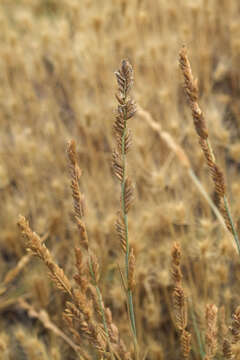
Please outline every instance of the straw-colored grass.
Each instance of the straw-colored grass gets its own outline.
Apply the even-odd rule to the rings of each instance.
[[[0,245],[1,249],[0,320],[0,359],[47,359],[62,360],[107,358],[156,360],[181,358],[196,359],[237,359],[240,353],[239,340],[239,256],[237,250],[240,214],[238,197],[240,193],[239,168],[240,149],[239,74],[239,15],[239,1],[167,1],[53,0],[3,0],[0,4],[1,41],[0,52]],[[129,93],[121,87],[125,75],[132,82],[131,65],[134,71],[134,85]],[[16,224],[20,213],[19,224],[23,237]],[[127,121],[127,114],[135,115]]]

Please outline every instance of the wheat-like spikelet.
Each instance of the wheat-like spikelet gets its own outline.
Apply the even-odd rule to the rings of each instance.
[[[206,307],[206,316],[205,314],[206,323],[205,344],[205,350],[206,354],[205,356],[205,360],[208,360],[213,359],[216,353],[217,349],[217,314],[218,310],[216,306],[208,304]]]
[[[173,304],[175,312],[176,324],[177,328],[181,331],[182,331],[186,328],[187,324],[187,307],[186,296],[184,291],[181,285],[176,285],[173,294]]]
[[[91,344],[93,348],[97,350],[99,353],[103,354],[107,352],[107,343],[101,331],[101,326],[93,319],[91,305],[88,301],[81,304],[79,300],[78,306],[77,306],[71,302],[67,302],[65,311],[63,315],[69,329],[79,346],[83,346],[83,337]],[[80,308],[77,307],[80,306]]]
[[[188,321],[188,317],[187,300],[182,284],[182,274],[180,266],[181,262],[181,249],[179,243],[174,243],[172,250],[172,276],[174,284],[174,288],[172,296],[173,300],[173,306],[174,310],[175,322],[177,328],[181,333],[180,337],[182,353],[185,359],[188,359],[191,348],[191,334],[186,330]]]
[[[36,233],[31,230],[27,221],[24,217],[20,215],[18,220],[18,224],[20,228],[22,233],[25,237],[27,241],[27,247],[32,253],[40,258],[45,264],[48,267],[50,276],[53,281],[58,288],[72,296],[72,288],[71,284],[69,280],[64,273],[64,272],[54,261],[49,251],[44,244],[42,244],[40,237]]]
[[[69,164],[71,181],[72,196],[73,200],[74,210],[75,219],[80,232],[80,242],[83,247],[88,251],[88,239],[87,234],[86,227],[82,219],[84,215],[84,211],[85,207],[84,198],[83,194],[80,191],[79,184],[79,180],[81,176],[82,172],[79,167],[77,161],[76,149],[76,145],[73,140],[68,143],[67,151],[69,160]]]
[[[223,340],[226,336],[228,332],[228,327],[226,323],[226,319],[225,308],[226,307],[222,306],[219,309],[219,338],[222,343]]]
[[[236,351],[237,350],[236,345],[239,344],[240,336],[240,306],[238,306],[234,313],[232,317],[232,323],[230,327],[229,328],[229,334],[226,334],[226,336],[223,341],[223,354],[226,359],[229,359],[238,358]]]
[[[181,344],[181,350],[184,358],[187,359],[189,358],[189,354],[191,349],[191,335],[188,331],[184,330],[183,330],[181,334],[180,340]]]
[[[232,350],[232,346],[231,342],[227,339],[224,339],[223,344],[223,355],[225,359],[230,360],[234,358],[234,356]]]
[[[199,106],[198,101],[199,96],[198,93],[198,85],[197,80],[193,77],[191,68],[190,63],[188,59],[187,52],[184,46],[179,53],[179,62],[184,78],[185,90],[189,103],[192,113],[193,120],[195,127],[195,129],[199,137],[199,143],[201,147],[203,152],[209,169],[210,175],[213,181],[215,187],[215,191],[217,196],[217,205],[225,221],[227,229],[231,232],[234,237],[237,247],[239,253],[240,255],[240,245],[237,233],[233,222],[228,203],[226,196],[226,187],[224,177],[222,172],[216,162],[210,142],[206,123],[205,118],[202,111]]]
[[[126,155],[130,148],[132,141],[132,136],[127,126],[129,121],[134,115],[136,111],[136,105],[130,94],[133,84],[133,69],[129,61],[123,60],[121,64],[121,68],[117,71],[115,73],[118,85],[118,93],[115,95],[118,103],[117,112],[113,128],[116,144],[116,148],[113,152],[112,160],[114,173],[121,184],[121,209],[118,214],[116,225],[117,234],[120,239],[121,246],[125,254],[125,269],[126,283],[128,283],[128,287],[126,290],[128,302],[128,307],[135,348],[135,356],[138,356],[135,318],[132,293],[134,286],[134,275],[135,259],[133,253],[130,254],[128,227],[128,215],[133,199],[133,187],[132,182],[127,174],[127,164]]]
[[[82,288],[81,291],[77,289],[73,289],[69,280],[64,273],[64,272],[54,261],[49,251],[44,244],[42,244],[38,235],[31,230],[26,220],[23,216],[19,216],[18,224],[23,234],[27,239],[27,247],[31,250],[33,254],[39,257],[49,269],[50,276],[53,281],[60,290],[66,292],[70,297],[71,301],[67,302],[66,311],[65,309],[64,317],[67,322],[68,319],[68,324],[71,331],[78,329],[79,333],[74,340],[80,340],[79,334],[82,334],[83,338],[87,339],[96,349],[102,353],[106,351],[107,344],[102,335],[98,332],[99,326],[95,321],[91,307],[86,293],[86,289]],[[71,328],[69,319],[72,319],[73,329]],[[79,256],[77,259],[77,264],[79,261]]]
[[[112,342],[117,343],[119,340],[119,332],[117,327],[113,324],[112,313],[110,309],[111,308],[105,308],[105,314],[107,323],[109,330],[110,337]]]
[[[130,360],[131,358],[130,352],[128,352],[124,343],[120,337],[119,332],[117,327],[113,322],[111,310],[108,308],[105,309],[105,314],[108,327],[109,331],[109,334],[111,341],[112,346],[116,353],[117,352],[120,356],[120,358],[127,359],[125,360]]]
[[[240,339],[240,305],[235,311],[233,315],[231,330],[232,338],[232,342],[233,344],[237,343]]]
[[[83,255],[81,249],[77,247],[75,247],[75,257],[76,261],[75,265],[77,272],[74,276],[74,279],[75,281],[83,292],[85,293],[88,288],[89,284],[89,282],[87,276],[87,270],[86,265],[83,260]]]
[[[113,162],[113,169],[116,176],[120,181],[122,189],[121,194],[121,207],[122,211],[119,212],[117,222],[116,229],[121,241],[122,247],[126,254],[126,264],[128,264],[129,251],[127,214],[130,208],[133,198],[133,185],[126,172],[126,154],[130,147],[130,138],[129,131],[127,128],[127,121],[136,113],[136,107],[134,102],[130,96],[130,91],[133,85],[133,72],[132,67],[128,61],[124,60],[123,59],[121,69],[115,73],[117,79],[119,92],[116,96],[118,103],[117,113],[113,128],[117,147],[113,152],[112,160]]]
[[[184,46],[179,53],[179,59],[180,67],[183,73],[185,84],[185,89],[189,102],[192,111],[192,115],[196,131],[200,138],[207,140],[208,138],[208,132],[204,115],[198,104],[198,81],[193,76],[189,60],[188,59],[186,49]]]
[[[120,241],[121,247],[125,255],[127,249],[126,240],[126,231],[124,221],[122,218],[121,213],[119,212],[115,225],[116,232],[118,237]]]

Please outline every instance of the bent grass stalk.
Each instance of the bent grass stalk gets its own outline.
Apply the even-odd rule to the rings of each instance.
[[[81,348],[75,344],[67,335],[50,320],[48,313],[44,310],[37,311],[35,308],[22,298],[18,300],[18,305],[20,309],[27,311],[27,313],[30,318],[37,319],[42,323],[45,328],[51,331],[64,340],[75,352],[79,359],[80,360],[84,358],[86,359],[88,358],[83,349],[79,349]]]
[[[187,173],[191,180],[195,185],[201,194],[205,199],[211,208],[219,222],[227,232],[228,230],[223,217],[219,210],[215,205],[208,194],[195,173],[191,165],[190,160],[187,155],[183,148],[174,140],[170,133],[164,131],[159,123],[154,120],[151,114],[147,111],[143,109],[138,107],[138,116],[148,124],[159,136],[164,142],[169,149],[175,154],[183,168],[187,171]]]

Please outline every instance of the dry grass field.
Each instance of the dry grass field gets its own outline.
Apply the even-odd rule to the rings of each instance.
[[[238,0],[172,0],[1,0],[0,6],[0,282],[0,360],[72,360],[109,359],[113,360],[240,359],[240,258],[231,230],[224,206],[227,197],[237,234],[240,229],[240,21],[240,4]],[[203,125],[193,121],[190,107],[197,102],[203,112],[214,155],[208,167],[195,128]],[[182,45],[186,46],[194,78],[198,78],[199,98],[194,98],[195,83],[186,85],[178,63]],[[126,121],[132,135],[131,150],[125,154],[131,142],[129,132],[121,132],[127,113],[131,118]],[[134,82],[131,90],[132,76],[130,62],[133,68]]]

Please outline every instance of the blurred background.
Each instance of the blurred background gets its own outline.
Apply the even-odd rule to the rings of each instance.
[[[120,188],[111,170],[111,154],[114,144],[112,130],[116,106],[115,92],[117,88],[114,74],[125,57],[133,64],[135,78],[134,97],[140,110],[129,122],[133,135],[133,146],[128,158],[128,169],[135,186],[135,203],[129,215],[130,241],[136,253],[136,272],[137,284],[134,296],[141,356],[153,360],[180,358],[180,343],[173,321],[171,300],[172,284],[170,267],[172,242],[180,241],[183,251],[184,286],[190,300],[189,328],[193,335],[192,358],[201,359],[197,334],[204,337],[205,305],[214,302],[221,310],[221,324],[230,324],[232,313],[239,304],[240,263],[231,236],[224,230],[207,202],[193,182],[180,160],[146,119],[156,122],[186,153],[192,169],[209,195],[214,199],[213,188],[193,126],[190,111],[187,105],[178,64],[178,53],[184,43],[187,47],[193,71],[199,82],[201,107],[206,117],[210,136],[217,160],[226,177],[228,196],[234,219],[239,229],[240,222],[239,198],[240,192],[239,156],[240,152],[240,70],[240,4],[238,0],[174,0],[170,1],[120,0],[2,0],[0,4],[0,259],[0,274],[3,286],[0,301],[0,353],[3,359],[75,359],[76,355],[69,345],[16,305],[19,298],[25,298],[38,311],[45,309],[53,322],[68,334],[62,319],[65,297],[51,284],[44,266],[38,259],[31,259],[13,282],[6,284],[6,276],[27,252],[16,224],[18,215],[23,213],[36,233],[46,238],[46,244],[56,260],[71,279],[74,272],[74,246],[78,241],[78,233],[72,221],[72,203],[66,151],[67,141],[74,138],[77,144],[79,163],[83,172],[81,187],[86,199],[86,221],[91,245],[98,257],[101,269],[101,287],[106,305],[112,309],[114,321],[128,344],[129,336],[125,297],[117,267],[124,262],[114,225],[119,206]],[[38,357],[28,355],[29,342],[39,348]]]

